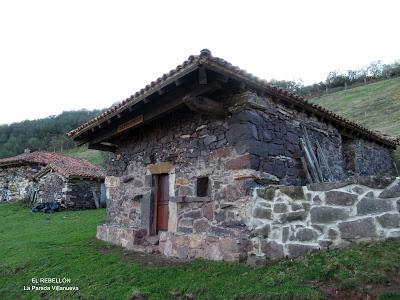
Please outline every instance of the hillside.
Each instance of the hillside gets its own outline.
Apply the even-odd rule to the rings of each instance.
[[[378,130],[396,137],[400,138],[400,78],[389,79],[343,91],[338,92],[311,99],[310,100],[339,114],[345,117],[355,121],[368,128],[374,130]],[[396,157],[400,160],[400,150],[397,150]]]
[[[73,157],[84,159],[96,165],[98,165],[104,167],[104,164],[105,158],[107,154],[104,152],[87,148],[86,146],[81,146],[83,147],[76,147],[69,149],[63,151],[64,154]]]

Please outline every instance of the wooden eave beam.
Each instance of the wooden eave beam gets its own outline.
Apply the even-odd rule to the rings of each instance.
[[[104,151],[109,152],[115,153],[116,149],[116,146],[111,146],[107,145],[97,144],[89,143],[88,145],[88,149],[92,149]]]
[[[143,114],[143,122],[139,126],[145,124],[170,112],[185,104],[184,98],[189,95],[189,96],[196,97],[204,94],[213,92],[221,88],[220,84],[216,82],[213,82],[206,85],[197,85],[193,88],[189,88],[178,93],[178,95],[174,94],[169,94],[164,97],[159,99],[155,105],[155,107],[150,110],[145,111],[136,113],[138,115]],[[120,135],[126,133],[126,131],[122,132],[117,132],[118,126],[122,120],[121,117],[121,121],[108,128],[104,128],[102,132],[95,137],[88,135],[84,139],[78,140],[79,146],[89,142],[93,145],[96,145],[106,140]],[[124,121],[128,121],[125,118]]]
[[[114,112],[111,115],[107,121],[115,116],[121,112],[121,111],[126,110],[128,106],[133,106],[138,103],[142,101],[146,98],[155,93],[159,91],[158,90],[175,83],[175,81],[183,77],[196,70],[199,66],[197,63],[195,63],[177,72],[172,76],[164,82],[160,84],[153,88],[148,89],[147,91],[139,96],[133,101],[126,105],[119,108]],[[90,128],[84,129],[80,135],[89,130],[92,127],[88,127]],[[92,126],[97,126],[97,124],[96,124]],[[79,141],[76,142],[79,143]]]
[[[198,80],[200,85],[204,85],[207,84],[207,71],[205,67],[204,66],[200,66],[198,70]]]
[[[186,104],[189,108],[191,110],[198,113],[209,115],[218,115],[222,116],[228,114],[228,110],[223,108],[223,106],[222,102],[218,101],[205,97],[199,96],[201,97],[194,97],[188,96],[184,98]]]

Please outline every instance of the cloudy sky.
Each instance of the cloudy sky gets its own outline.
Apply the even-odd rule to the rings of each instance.
[[[323,80],[330,70],[356,68],[378,59],[388,64],[400,58],[399,19],[400,1],[252,1],[217,0],[187,1],[122,1],[78,0],[60,1],[2,0],[0,7],[0,124],[55,115],[65,110],[104,108],[126,98],[183,61],[191,54],[198,54],[202,48],[210,49],[213,55],[221,57],[264,79],[302,79],[306,84]]]

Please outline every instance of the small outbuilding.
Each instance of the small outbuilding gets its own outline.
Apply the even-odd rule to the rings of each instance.
[[[92,164],[85,160],[66,156],[64,154],[41,151],[30,153],[26,153],[12,157],[0,159],[0,200],[5,201],[26,200],[33,204],[52,202],[58,202],[62,208],[71,209],[82,209],[99,207],[103,204],[101,193],[105,175],[105,171],[100,167]]]

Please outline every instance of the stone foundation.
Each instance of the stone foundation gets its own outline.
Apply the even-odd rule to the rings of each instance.
[[[154,236],[149,236],[146,230],[133,227],[113,224],[105,224],[97,227],[97,238],[133,250],[160,253],[167,256],[185,259],[198,258],[216,260],[257,262],[267,259],[278,259],[302,256],[309,252],[338,247],[343,247],[359,241],[381,240],[400,237],[400,179],[369,177],[352,178],[344,182],[314,184],[302,187],[294,186],[276,186],[260,187],[254,188],[251,199],[234,205],[243,213],[242,225],[226,223],[226,219],[218,219],[217,213],[211,208],[207,213],[207,205],[180,203],[186,210],[179,209],[178,218],[178,231],[161,232]],[[214,215],[213,219],[207,221],[207,215]],[[182,230],[183,222],[187,229]]]
[[[167,256],[185,259],[200,258],[214,260],[236,261],[245,260],[247,251],[250,249],[250,241],[247,239],[242,239],[231,237],[221,237],[204,234],[188,234],[168,232],[161,232],[156,236],[146,237],[143,231],[123,227],[104,224],[97,227],[97,232],[96,237],[107,242],[124,247],[131,250],[147,252],[149,253],[154,252]]]
[[[248,225],[253,235],[252,239],[253,247],[252,254],[271,259],[302,256],[308,252],[335,247],[343,247],[355,242],[373,240],[382,240],[390,238],[400,238],[400,179],[396,179],[391,185],[387,186],[393,178],[382,178],[367,177],[356,179],[351,179],[347,182],[315,184],[302,187],[279,186],[256,189],[252,198],[251,215]]]

